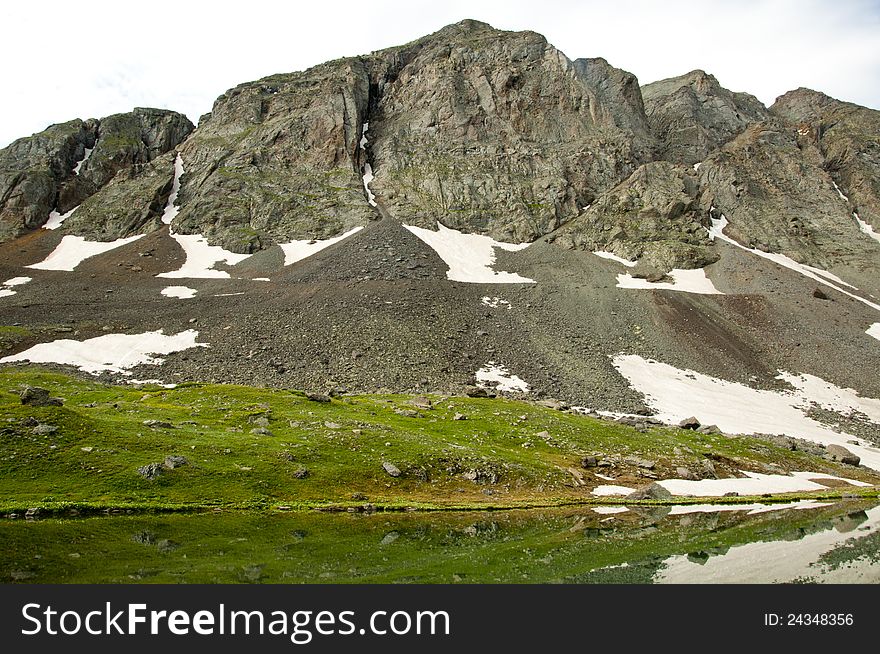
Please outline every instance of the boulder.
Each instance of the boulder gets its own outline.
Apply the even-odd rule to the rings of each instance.
[[[395,478],[400,476],[401,472],[399,468],[393,464],[389,462],[383,462],[382,466],[386,473],[390,476]]]
[[[849,465],[858,466],[860,463],[860,457],[850,451],[842,446],[834,444],[831,444],[825,447],[830,459],[836,461]]]
[[[20,402],[24,405],[39,407],[48,406],[62,406],[64,401],[59,398],[51,397],[48,390],[38,387],[27,386],[20,394]]]
[[[625,497],[629,500],[660,500],[669,499],[673,496],[667,489],[656,483],[651,484],[637,489]]]

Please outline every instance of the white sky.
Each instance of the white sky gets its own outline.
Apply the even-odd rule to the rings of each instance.
[[[401,44],[465,18],[476,18],[502,29],[538,31],[572,59],[599,56],[637,75],[642,84],[701,68],[715,75],[726,88],[750,91],[768,105],[783,92],[803,85],[839,98],[880,109],[880,0],[687,0],[527,0],[434,0],[430,2],[390,0],[307,2],[272,0],[145,0],[141,2],[94,0],[28,0],[0,4],[0,25],[4,26],[0,47],[0,86],[3,92],[0,146],[73,117],[99,117],[141,106],[165,107],[185,112],[195,123],[221,93],[234,85],[275,73],[298,70],[332,59]]]

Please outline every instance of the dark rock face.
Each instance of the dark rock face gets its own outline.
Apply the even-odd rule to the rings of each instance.
[[[751,123],[768,119],[770,113],[755,97],[745,93],[735,93],[721,87],[716,78],[699,69],[685,75],[656,82],[643,86],[641,90],[649,123],[654,133],[662,143],[660,155],[662,159],[690,165],[701,161],[711,152],[729,140]]]
[[[176,146],[194,129],[186,116],[166,110],[138,108],[129,113],[113,115],[100,120],[76,120],[53,126],[42,132],[15,142],[0,152],[0,240],[5,240],[43,225],[53,209],[66,213],[103,188],[120,172],[135,178],[140,176],[140,167]],[[132,211],[131,201],[142,199],[137,196],[118,199],[118,193],[112,192],[101,202],[110,216],[103,221],[115,226],[122,221],[112,218],[113,212],[121,209]],[[169,169],[167,183],[168,188],[174,172]],[[80,227],[91,221],[79,219]]]
[[[438,220],[454,228],[516,242],[530,241],[555,229],[650,158],[651,144],[632,77],[599,61],[584,60],[577,66],[538,34],[503,32],[473,21],[463,21],[417,42],[408,49],[385,50],[373,67],[382,76],[371,90],[371,117],[368,150],[376,179],[371,186],[387,214],[404,222],[434,229]]]
[[[848,197],[851,209],[858,213],[859,217],[880,233],[880,112],[853,104],[839,101],[819,92],[801,88],[783,95],[771,106],[771,111],[796,129],[798,139],[817,146],[825,159],[825,167]]]

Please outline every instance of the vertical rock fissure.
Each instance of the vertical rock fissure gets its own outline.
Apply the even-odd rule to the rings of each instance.
[[[373,179],[373,175],[372,166],[369,160],[369,154],[367,149],[368,141],[366,134],[369,128],[369,122],[368,120],[363,123],[361,131],[361,138],[359,144],[360,148],[363,152],[364,163],[362,167],[362,176],[364,189],[367,197],[368,203],[373,207],[377,207],[374,195],[369,186]]]

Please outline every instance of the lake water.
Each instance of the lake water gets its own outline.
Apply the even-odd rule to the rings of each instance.
[[[880,505],[861,502],[840,502],[818,507],[807,505],[777,510],[762,506],[730,511],[730,507],[580,507],[567,509],[453,513],[217,513],[174,515],[107,516],[75,519],[11,520],[0,521],[0,582],[49,583],[177,583],[501,583],[829,582],[880,583]]]

